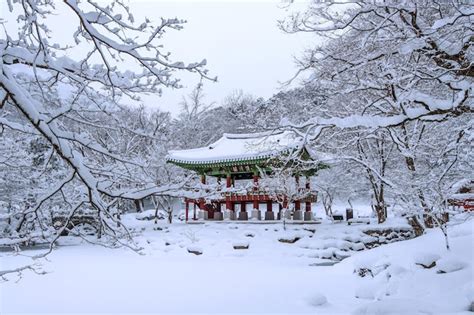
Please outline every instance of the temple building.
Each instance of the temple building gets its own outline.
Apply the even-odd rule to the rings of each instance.
[[[274,172],[277,164],[281,170],[282,160],[287,164],[293,160],[308,162],[315,161],[315,157],[311,150],[304,145],[303,139],[292,132],[285,131],[248,134],[225,134],[214,143],[208,146],[194,149],[170,151],[167,157],[167,162],[198,173],[201,177],[202,184],[209,183],[209,177],[217,178],[217,193],[211,197],[191,198],[185,198],[186,221],[191,219],[220,220],[270,220],[281,219],[283,215],[294,220],[312,221],[312,203],[316,202],[316,191],[310,189],[310,179],[323,165],[315,163],[304,163],[311,166],[303,169],[291,169],[290,174],[297,193],[288,194],[283,188],[278,194],[260,186],[261,176],[271,176]],[[244,189],[236,189],[240,186],[235,183],[244,182],[248,183]],[[261,212],[262,204],[265,211],[263,217]],[[190,218],[190,206],[192,206],[192,218]],[[293,209],[290,213],[281,209]],[[279,207],[275,215],[274,206]]]

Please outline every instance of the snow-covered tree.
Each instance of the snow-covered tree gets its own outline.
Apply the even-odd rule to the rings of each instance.
[[[142,149],[161,137],[158,114],[152,117],[155,121],[153,131],[140,120],[145,116],[128,108],[140,102],[140,95],[148,93],[160,94],[162,88],[180,88],[180,83],[176,73],[182,71],[194,73],[205,79],[209,79],[205,60],[186,64],[180,61],[173,61],[161,42],[168,31],[182,29],[184,21],[176,18],[161,18],[157,24],[147,18],[137,21],[124,1],[103,2],[69,0],[58,2],[35,0],[18,1],[7,0],[8,12],[2,12],[2,23],[6,24],[0,42],[1,67],[0,78],[0,123],[2,151],[7,153],[1,157],[1,179],[9,182],[8,196],[0,205],[2,235],[13,239],[9,243],[23,243],[30,238],[31,231],[37,231],[37,235],[53,244],[69,223],[80,211],[91,210],[96,218],[102,235],[124,244],[120,239],[129,234],[119,219],[120,214],[118,204],[120,200],[139,200],[148,195],[165,193],[180,188],[182,184],[161,186],[147,173],[149,164]],[[58,14],[68,18],[68,22],[76,28],[64,41],[58,40],[63,29],[51,22],[51,17]],[[48,215],[53,205],[59,203],[65,222],[59,230],[52,228]],[[13,233],[4,232],[14,218],[21,226],[30,225],[26,232],[16,226]],[[33,194],[15,199],[20,187],[28,188]],[[8,181],[11,176],[19,176],[26,169],[28,173],[16,182]],[[13,28],[7,21],[17,21]],[[15,200],[15,206],[4,201]]]
[[[431,214],[437,206],[431,202],[433,178],[446,178],[456,170],[456,165],[461,157],[448,159],[446,155],[439,168],[431,168],[442,146],[449,147],[464,147],[469,144],[459,135],[468,133],[470,118],[473,112],[472,92],[474,71],[472,48],[474,41],[472,26],[474,15],[474,5],[464,1],[440,2],[423,2],[413,1],[376,3],[371,1],[333,2],[313,1],[306,12],[295,14],[280,24],[286,32],[312,32],[327,40],[313,49],[308,49],[298,63],[302,72],[307,71],[312,73],[305,82],[324,95],[321,112],[303,123],[283,122],[284,127],[291,128],[305,136],[309,141],[340,137],[355,139],[356,146],[350,149],[351,157],[365,166],[370,183],[378,183],[375,189],[380,194],[384,185],[397,200],[403,200],[406,213]],[[378,135],[384,135],[384,152],[395,145],[399,156],[391,156],[398,162],[398,174],[395,178],[393,173],[381,174],[382,154],[367,156],[369,141],[372,147],[371,152],[382,152],[373,145]],[[435,140],[442,132],[443,146]],[[439,126],[453,126],[457,127],[440,130]],[[378,199],[379,207],[384,205]]]

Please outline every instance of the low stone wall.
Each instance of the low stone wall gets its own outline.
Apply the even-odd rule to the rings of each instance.
[[[380,245],[411,239],[417,237],[415,231],[411,228],[385,228],[367,229],[362,232],[372,237],[373,237],[373,241],[365,243],[365,247],[368,249],[380,246]]]
[[[404,227],[400,226],[396,227],[384,226],[379,227],[372,227],[353,231],[352,234],[346,235],[343,234],[335,235],[331,238],[318,238],[317,232],[307,241],[301,241],[300,247],[311,250],[307,257],[321,259],[336,263],[346,258],[350,257],[354,253],[359,251],[368,250],[382,245],[404,240],[408,240],[417,237],[414,231],[410,226]],[[322,262],[312,264],[318,267]]]

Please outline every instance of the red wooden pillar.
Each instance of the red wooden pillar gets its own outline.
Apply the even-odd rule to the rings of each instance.
[[[200,198],[199,201],[199,207],[201,211],[208,210],[206,209],[205,200],[202,198]],[[206,183],[206,176],[207,175],[203,174],[201,176],[201,182],[204,186]]]
[[[310,201],[306,201],[305,204],[305,210],[308,212],[312,211],[311,210],[311,203]],[[310,188],[310,179],[308,176],[306,179],[306,183],[305,185],[306,189],[308,192],[309,194]]]
[[[246,202],[244,201],[241,202],[241,207],[239,215],[239,220],[248,220],[248,213],[246,211]]]
[[[231,198],[231,196],[227,195],[226,198],[226,210],[233,210]],[[226,188],[231,188],[232,183],[232,179],[230,174],[227,174],[226,179]]]
[[[241,212],[246,212],[246,202],[244,201],[242,202],[241,203]]]
[[[296,200],[295,203],[295,211],[299,211],[301,208],[301,202],[300,200]]]
[[[196,213],[196,202],[193,202],[193,220],[197,220]]]
[[[267,208],[267,212],[272,212],[273,210],[272,205],[272,201],[268,201],[266,202]]]
[[[296,188],[297,188],[298,193],[300,193],[300,185],[299,176],[297,175],[295,175]],[[295,211],[299,211],[301,208],[301,201],[299,200],[297,200],[293,203],[295,203]]]
[[[187,224],[189,217],[189,201],[187,200],[185,200],[185,221]]]
[[[253,208],[257,210],[259,209],[259,204],[258,195],[258,179],[259,179],[258,175],[253,175],[253,188],[254,194],[253,199],[254,197],[253,204]]]

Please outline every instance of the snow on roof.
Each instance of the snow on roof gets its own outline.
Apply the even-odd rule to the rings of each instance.
[[[228,162],[242,160],[251,160],[268,158],[289,150],[300,148],[303,144],[303,139],[292,132],[288,131],[271,131],[267,132],[248,134],[232,134],[226,133],[218,140],[212,144],[206,147],[184,150],[171,150],[166,158],[167,161],[180,163],[195,164],[205,163],[206,164]]]
[[[457,193],[449,196],[449,199],[456,200],[465,200],[470,199],[474,200],[474,193]]]

